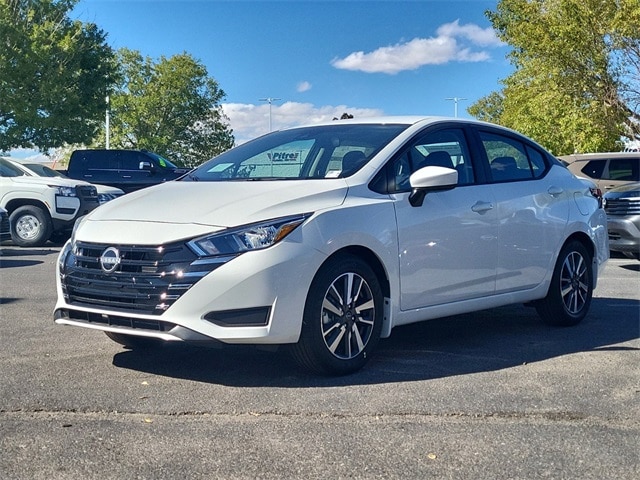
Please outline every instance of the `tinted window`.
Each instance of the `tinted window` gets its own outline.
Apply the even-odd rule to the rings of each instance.
[[[539,176],[544,172],[545,165],[542,155],[531,147],[526,146],[521,142],[511,137],[503,136],[498,134],[486,132],[479,132],[486,154],[490,164],[491,173],[493,180],[497,182],[530,179]],[[534,157],[533,162],[529,157],[529,153]]]
[[[8,162],[0,158],[0,177],[14,177],[23,176],[26,174],[22,170]]]
[[[585,166],[580,171],[590,178],[598,179],[602,178],[605,166],[607,161],[605,158],[601,160],[594,160],[587,162]]]
[[[608,178],[609,180],[630,181],[639,181],[639,171],[640,159],[626,158],[622,159],[609,159],[609,169]]]
[[[120,152],[121,164],[121,170],[140,170],[140,162],[144,162],[153,163],[151,158],[148,157],[141,153],[134,151]]]

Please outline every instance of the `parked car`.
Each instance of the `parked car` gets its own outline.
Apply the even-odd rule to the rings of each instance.
[[[637,182],[612,189],[604,195],[605,205],[605,210],[607,214],[607,219],[610,250],[620,252],[631,258],[640,259],[640,182]]]
[[[8,211],[0,206],[0,240],[4,240],[10,237],[10,224]]]
[[[29,175],[9,159],[0,158],[0,206],[9,212],[11,239],[17,246],[28,247],[41,246],[52,238],[70,233],[77,219],[99,206],[96,187],[86,182],[76,180],[57,178],[44,178]]]
[[[626,152],[611,152],[609,153],[593,153],[568,155],[559,157],[560,160],[567,162],[567,168],[575,174],[579,176],[587,177],[593,180],[602,191],[607,191],[618,186],[640,181],[640,153]]]
[[[395,326],[516,303],[532,304],[546,323],[565,326],[579,323],[587,314],[598,276],[609,255],[605,215],[592,182],[574,176],[543,148],[516,132],[490,124],[461,119],[392,117],[368,120],[347,120],[274,132],[234,148],[200,166],[182,179],[133,193],[108,203],[79,221],[71,240],[62,248],[57,264],[57,301],[54,312],[55,323],[103,330],[113,341],[135,348],[162,340],[260,344],[288,344],[295,359],[310,371],[332,374],[354,373],[370,359],[380,337],[388,337]]]
[[[54,178],[55,177],[68,179],[69,177],[58,171],[40,163],[26,163],[16,160],[11,161],[21,169],[24,170],[27,175],[34,176]],[[93,184],[97,189],[99,205],[125,194],[122,190],[117,188],[98,184]]]
[[[144,150],[113,150],[85,149],[72,152],[66,173],[68,177],[94,183],[107,185],[121,189],[126,193],[130,192],[178,178],[188,172],[190,169],[179,168],[167,159],[157,154]]]

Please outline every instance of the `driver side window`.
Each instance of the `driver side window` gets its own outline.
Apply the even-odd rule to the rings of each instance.
[[[447,129],[428,133],[419,137],[413,142],[399,155],[390,163],[388,173],[390,193],[405,192],[410,191],[409,177],[414,172],[426,166],[440,166],[454,169],[458,171],[458,185],[467,185],[475,182],[475,177],[463,131],[459,129]]]

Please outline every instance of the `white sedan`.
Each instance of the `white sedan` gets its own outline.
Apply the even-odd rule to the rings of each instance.
[[[578,324],[587,314],[598,276],[609,256],[606,219],[598,193],[592,184],[577,178],[540,146],[516,132],[487,123],[445,118],[390,117],[367,120],[347,120],[274,132],[232,149],[200,166],[184,178],[117,198],[84,217],[59,255],[57,275],[58,300],[54,312],[55,323],[103,330],[112,339],[131,348],[146,347],[162,341],[210,342],[288,345],[296,361],[313,372],[344,375],[358,370],[367,362],[381,337],[388,337],[398,325],[517,303],[532,303],[546,323],[563,326]]]

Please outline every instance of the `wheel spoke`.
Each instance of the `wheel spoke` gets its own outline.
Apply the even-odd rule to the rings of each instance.
[[[363,311],[368,310],[370,310],[374,308],[374,303],[373,299],[370,299],[359,305],[355,307],[355,311],[360,315]]]
[[[338,347],[345,334],[346,330],[345,325],[340,325],[342,326],[339,326],[340,330],[338,334],[331,344],[332,345],[328,345],[329,350],[333,353],[335,354]],[[333,328],[333,327],[326,333],[328,334]],[[325,335],[325,340],[327,336],[328,335]],[[338,325],[335,325],[337,329]]]
[[[355,323],[352,327],[353,337],[354,335],[357,345],[357,351],[359,352],[363,350],[364,348],[364,343],[356,324]]]
[[[324,301],[323,302],[323,309],[328,311],[334,314],[335,315],[340,316],[344,315],[342,309],[333,304],[329,298],[325,297]]]

